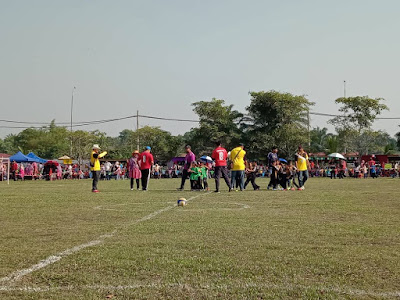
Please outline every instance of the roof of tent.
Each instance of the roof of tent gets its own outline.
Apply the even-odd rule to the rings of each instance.
[[[20,151],[13,155],[14,156],[9,157],[10,161],[21,162],[35,162],[35,160],[31,158],[26,156],[21,152]]]
[[[26,155],[26,156],[30,158],[35,160],[37,162],[41,163],[45,163],[48,161],[46,160],[41,158],[36,155],[32,152],[31,152]]]

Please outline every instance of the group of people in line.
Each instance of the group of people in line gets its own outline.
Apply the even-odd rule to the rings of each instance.
[[[220,179],[223,178],[227,186],[229,191],[236,190],[244,191],[250,182],[254,190],[258,190],[261,188],[256,183],[258,168],[255,162],[246,161],[246,152],[243,144],[240,144],[229,152],[224,148],[220,142],[218,142],[211,155],[212,161],[196,161],[196,156],[193,152],[190,145],[185,146],[186,155],[184,164],[182,170],[181,184],[178,190],[183,190],[188,179],[190,180],[190,186],[191,190],[209,190],[208,181],[210,177],[210,171],[213,170],[214,174],[216,188],[215,192],[220,193]],[[296,153],[294,161],[287,161],[278,157],[278,148],[274,146],[268,156],[268,170],[270,181],[268,188],[274,190],[304,190],[306,182],[309,176],[309,172],[310,164],[308,155],[300,145]],[[130,179],[130,186],[131,190],[140,189],[140,180],[142,190],[147,192],[150,177],[154,164],[154,158],[151,152],[151,147],[148,145],[142,153],[137,150],[132,153],[132,157],[127,162],[127,172]],[[107,151],[101,152],[99,145],[95,144],[93,147],[90,159],[90,164],[93,178],[92,191],[95,193],[99,192],[97,187],[102,168],[99,160],[106,155]]]

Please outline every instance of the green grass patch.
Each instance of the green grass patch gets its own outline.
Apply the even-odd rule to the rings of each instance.
[[[97,239],[102,235],[116,230],[115,234],[98,245],[84,249],[23,277],[15,282],[0,283],[0,295],[5,299],[102,299],[111,294],[116,299],[207,299],[212,298],[247,299],[335,299],[339,298],[360,299],[398,298],[400,289],[400,222],[399,181],[395,179],[353,180],[310,179],[305,191],[266,191],[267,179],[258,180],[264,191],[228,192],[224,189],[220,194],[174,190],[179,186],[178,180],[151,180],[149,192],[130,191],[128,181],[102,181],[99,185],[101,194],[90,193],[91,181],[18,182],[0,186],[0,279],[17,270],[27,268],[46,258],[78,245]],[[184,207],[174,207],[142,222],[136,221],[154,212],[174,205],[179,197],[191,198],[198,195]],[[19,290],[38,287],[40,290]]]

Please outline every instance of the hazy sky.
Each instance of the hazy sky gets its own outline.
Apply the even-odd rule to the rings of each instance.
[[[213,97],[224,99],[242,112],[249,103],[248,91],[273,90],[306,95],[317,104],[312,110],[327,113],[338,113],[334,100],[343,95],[343,80],[347,80],[347,95],[366,95],[385,98],[390,110],[384,116],[400,117],[399,89],[400,51],[400,1],[396,0],[323,0],[251,1],[217,0],[77,1],[38,0],[20,1],[0,0],[0,80],[1,100],[0,119],[45,122],[55,119],[59,122],[69,122],[72,86],[77,86],[74,99],[74,121],[86,121],[121,117],[135,114],[138,109],[141,114],[175,118],[196,118],[190,104],[195,101],[209,100]],[[88,130],[98,129],[115,136],[124,128],[135,129],[135,119],[84,128]],[[174,134],[187,132],[193,124],[158,121],[140,120],[141,125],[158,125]],[[398,131],[399,121],[378,121],[375,126],[392,134]],[[326,126],[327,117],[312,117],[312,126]],[[22,130],[0,128],[0,137]],[[0,122],[0,126],[11,125]]]

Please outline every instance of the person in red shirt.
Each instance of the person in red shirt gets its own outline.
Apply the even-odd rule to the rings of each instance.
[[[215,192],[218,193],[219,191],[219,181],[222,173],[222,175],[226,183],[229,188],[229,191],[231,191],[231,186],[228,174],[227,164],[227,160],[228,156],[226,149],[222,147],[221,142],[216,142],[217,148],[214,149],[211,157],[212,157],[215,162],[215,178],[216,188]]]
[[[18,165],[14,160],[11,165],[11,171],[12,177],[14,180],[15,182],[17,179],[17,175]]]
[[[147,146],[145,151],[140,154],[139,161],[140,168],[142,175],[141,179],[142,183],[142,189],[143,191],[147,191],[148,187],[148,182],[149,182],[152,165],[154,164],[154,159],[152,154],[151,153],[151,147]]]

